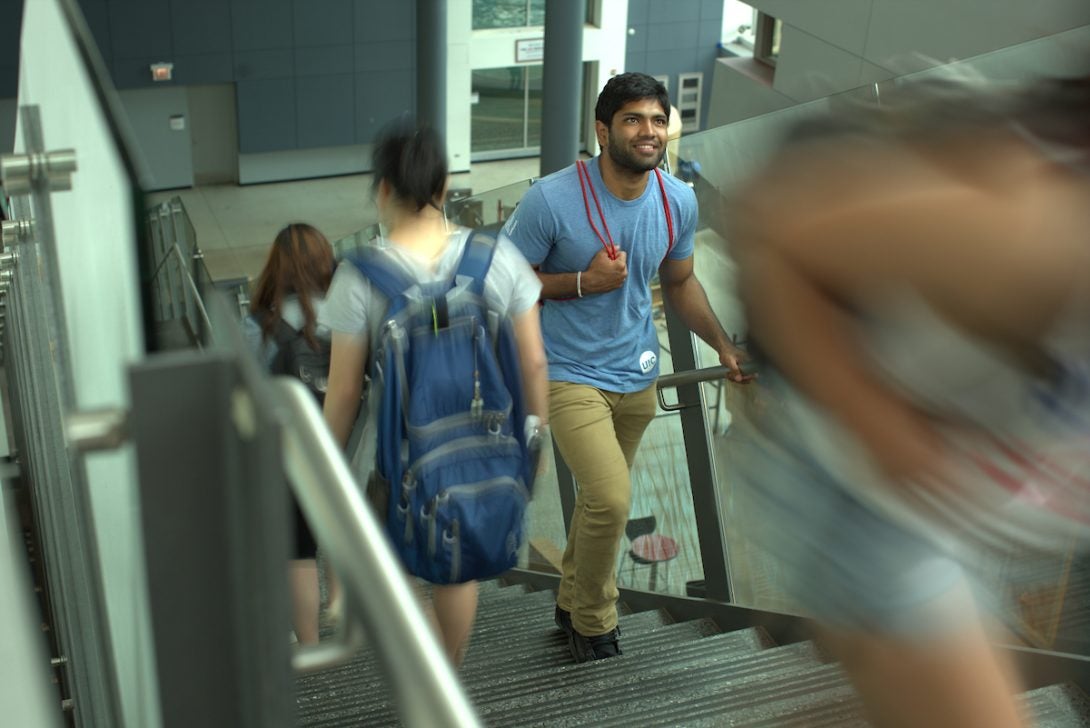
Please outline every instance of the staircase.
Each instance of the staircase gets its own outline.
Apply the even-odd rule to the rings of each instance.
[[[632,612],[620,604],[623,656],[599,662],[573,664],[563,634],[553,625],[554,592],[492,582],[482,583],[478,618],[460,676],[485,726],[721,726],[774,727],[867,726],[858,698],[840,667],[826,661],[810,641],[778,646],[761,627],[724,632],[711,618],[677,621],[664,609]],[[374,656],[366,650],[348,665],[297,679],[298,726],[398,726],[386,682]],[[1050,686],[1026,693],[1022,700],[1041,728],[1090,727],[1090,700],[1073,686]]]

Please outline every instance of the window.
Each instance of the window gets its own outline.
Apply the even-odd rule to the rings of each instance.
[[[541,146],[543,69],[542,64],[524,64],[504,68],[480,69],[472,71],[471,134],[471,162],[532,156],[539,154]],[[593,89],[594,95],[590,103],[591,110],[597,95],[597,76],[586,69],[592,64],[585,64],[582,101],[585,113],[589,89]],[[583,147],[585,130],[581,124],[579,143]]]
[[[755,36],[754,59],[762,62],[768,65],[775,66],[779,58],[782,32],[782,21],[778,19],[763,13],[758,13],[757,24]]]
[[[493,158],[500,156],[518,156],[536,151],[540,146],[541,120],[542,65],[521,65],[503,68],[475,70],[472,74],[472,91],[474,102],[471,114],[471,150],[474,159]]]
[[[473,0],[472,21],[473,30],[500,28],[513,28],[544,25],[545,9],[546,0]]]

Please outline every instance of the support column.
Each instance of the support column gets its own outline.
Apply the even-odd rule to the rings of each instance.
[[[447,9],[446,0],[417,0],[416,5],[416,113],[418,121],[432,126],[445,140],[447,120],[446,98],[447,86]]]
[[[542,126],[540,174],[544,176],[569,165],[577,158],[580,122],[580,102],[582,94],[582,51],[583,31],[586,15],[586,0],[568,0],[548,4],[545,19],[545,49],[543,75]]]

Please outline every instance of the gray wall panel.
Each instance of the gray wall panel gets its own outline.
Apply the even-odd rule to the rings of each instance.
[[[229,6],[220,0],[175,0],[171,5],[171,27],[174,53],[180,55],[192,55],[216,53],[229,53],[232,49],[231,16]]]
[[[0,65],[0,98],[16,98],[18,91],[18,66],[10,65]]]
[[[297,48],[294,53],[294,73],[295,77],[320,76],[326,76],[352,72],[354,68],[354,48],[350,45],[304,48]]]
[[[17,110],[17,100],[14,98],[0,98],[0,153],[7,154],[14,152],[14,144]]]
[[[412,40],[415,36],[414,2],[390,2],[390,0],[354,0],[354,37],[356,42]]]
[[[686,22],[664,22],[648,26],[646,50],[650,52],[679,49],[694,49],[700,29],[700,22],[688,21]]]
[[[281,78],[291,78],[294,71],[294,52],[290,49],[268,49],[237,52],[234,55],[234,67],[235,79],[239,81],[258,79]]]
[[[109,12],[106,0],[81,0],[80,5],[87,23],[93,35],[101,55],[108,61],[112,58],[113,52],[111,42]]]
[[[414,111],[415,88],[413,71],[406,70],[377,73],[359,73],[355,74],[356,86],[355,102],[356,110],[356,143],[367,144],[372,141],[376,132],[385,124],[401,113]]]
[[[287,150],[297,148],[295,83],[293,79],[256,79],[237,82],[237,103],[239,122],[239,152],[246,153]]]
[[[648,43],[649,27],[645,24],[638,24],[636,25],[629,25],[629,32],[626,43],[626,57],[646,52]],[[627,70],[634,70],[628,67],[626,65]]]
[[[296,79],[297,123],[298,146],[302,148],[351,145],[355,140],[354,117],[355,107],[353,73]]]
[[[109,4],[110,38],[114,59],[141,58],[151,56],[158,56],[160,60],[168,60],[173,51],[171,40],[171,19],[167,0],[115,0]]]
[[[637,24],[647,24],[650,12],[651,0],[629,0],[628,11],[628,22],[630,25]]]
[[[294,42],[297,47],[310,46],[345,45],[353,43],[353,8],[350,0],[295,0],[293,6]]]
[[[290,0],[232,0],[230,7],[232,19],[232,38],[235,51],[283,48],[290,48],[293,42],[292,23],[292,12]]]
[[[208,84],[234,81],[234,71],[232,57],[228,52],[196,55],[180,55],[175,57],[174,80],[175,85]]]
[[[393,42],[378,42],[355,46],[355,71],[360,72],[413,69],[415,65],[415,44],[410,41],[397,41]]]
[[[660,2],[650,2],[648,9],[648,23],[654,24],[678,22],[694,22],[700,20],[701,6],[700,0],[674,0],[670,2]]]
[[[674,0],[670,2],[656,2],[652,0],[632,0],[629,4],[628,26],[635,32],[628,36],[624,70],[669,77],[671,98],[677,94],[677,75],[681,73],[702,72],[704,76],[701,110],[701,128],[705,128],[712,84],[713,69],[718,53],[717,46],[720,39],[722,19],[722,3],[718,0]]]

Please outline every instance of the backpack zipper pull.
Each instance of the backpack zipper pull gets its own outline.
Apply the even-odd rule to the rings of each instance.
[[[470,406],[470,413],[473,418],[479,418],[483,416],[483,399],[481,396],[481,392],[478,362],[477,345],[480,334],[480,327],[477,327],[474,332],[474,344],[473,348],[474,354],[474,363],[473,376],[474,380],[473,391],[473,396]]]

